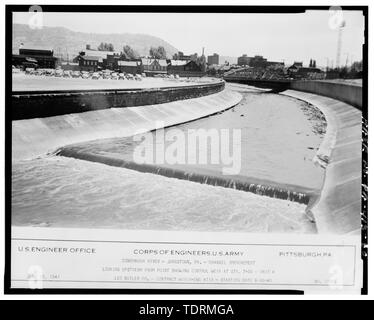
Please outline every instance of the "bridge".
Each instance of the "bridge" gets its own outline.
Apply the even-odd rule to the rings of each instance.
[[[292,80],[284,79],[277,80],[261,79],[253,79],[243,76],[227,75],[222,78],[227,82],[233,82],[237,83],[244,84],[260,88],[271,89],[272,89],[272,92],[281,92],[290,89]]]

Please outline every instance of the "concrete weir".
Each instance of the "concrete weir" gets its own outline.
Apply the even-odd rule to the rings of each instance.
[[[354,233],[359,231],[361,226],[361,194],[362,128],[362,112],[351,105],[334,99],[315,94],[291,90],[286,90],[283,94],[311,103],[320,109],[324,114],[328,123],[326,135],[314,160],[326,168],[324,182],[320,196],[317,200],[309,203],[307,210],[314,216],[319,233],[330,233],[339,234]]]
[[[197,97],[193,97],[191,87],[178,89],[178,100],[160,104],[156,97],[153,101],[159,104],[153,104],[129,107],[115,107],[98,110],[43,117],[38,117],[12,121],[12,160],[15,161],[34,158],[53,151],[60,147],[75,143],[99,139],[131,136],[135,134],[190,121],[216,113],[229,108],[240,102],[242,96],[221,86],[221,92],[205,95],[201,91],[201,87],[197,92]],[[175,88],[162,89],[163,97],[167,96],[167,89],[176,92]],[[159,90],[153,89],[154,97],[160,96]],[[181,100],[183,91],[186,95],[185,100]],[[211,85],[216,91],[216,83]],[[57,102],[59,96],[53,96]],[[207,88],[210,93],[211,88]],[[145,90],[149,96],[149,91]]]
[[[296,202],[303,204],[308,204],[311,199],[316,197],[317,191],[296,185],[280,184],[269,181],[239,175],[234,177],[224,177],[218,173],[212,172],[207,173],[197,170],[175,169],[159,165],[149,164],[138,164],[131,159],[126,159],[114,157],[105,153],[97,152],[92,152],[82,149],[81,145],[71,145],[58,149],[55,154],[59,156],[69,157],[77,159],[100,163],[112,166],[126,168],[142,172],[157,174],[167,177],[174,178],[227,188],[253,193],[259,195]]]

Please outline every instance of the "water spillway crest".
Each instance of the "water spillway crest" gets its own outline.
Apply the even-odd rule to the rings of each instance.
[[[249,192],[259,195],[296,202],[303,204],[308,204],[311,197],[316,196],[317,190],[309,189],[297,186],[286,186],[282,187],[270,182],[263,184],[249,181],[252,179],[245,177],[241,177],[231,178],[220,176],[213,174],[205,174],[197,172],[191,172],[179,169],[174,169],[160,166],[144,164],[139,164],[135,162],[98,154],[92,154],[78,151],[73,148],[66,147],[58,149],[55,153],[56,156],[61,156],[100,163],[111,166],[125,168],[141,172],[161,175],[166,177],[180,179],[205,184]]]

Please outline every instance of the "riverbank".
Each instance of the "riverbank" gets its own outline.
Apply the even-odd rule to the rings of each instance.
[[[319,233],[336,234],[359,233],[361,229],[361,180],[362,174],[361,170],[362,158],[362,112],[356,108],[346,103],[333,99],[310,93],[302,92],[292,90],[288,90],[282,94],[289,96],[311,103],[323,112],[327,120],[328,125],[326,135],[314,161],[327,167],[320,197],[308,206],[308,211],[315,219]]]

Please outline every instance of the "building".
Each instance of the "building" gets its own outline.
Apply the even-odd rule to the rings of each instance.
[[[316,67],[304,67],[302,66],[302,62],[294,62],[294,64],[287,69],[287,73],[288,73],[290,77],[297,79],[322,79],[326,76],[325,75],[322,71],[322,70]]]
[[[91,45],[87,44],[86,49],[81,51],[77,57],[73,59],[73,62],[78,62],[79,66],[83,67],[82,71],[83,70],[89,69],[93,71],[92,69],[98,70],[99,69],[106,69],[115,70],[117,67],[117,62],[120,58],[122,52],[116,51],[104,51],[91,49]],[[90,58],[85,58],[80,62],[78,61],[84,56]],[[98,58],[98,63],[94,62],[93,58]]]
[[[107,54],[105,59],[104,57],[103,60],[103,68],[105,69],[114,70],[118,69],[118,62],[120,58],[120,55],[116,54]]]
[[[170,60],[170,62],[168,66],[168,74],[172,74],[181,76],[182,77],[200,77],[204,75],[205,73],[202,69],[201,65],[194,61],[172,60]]]
[[[218,65],[219,63],[219,55],[217,53],[213,53],[215,54],[208,56],[208,65]]]
[[[56,68],[58,59],[57,57],[54,57],[53,53],[54,53],[52,49],[47,49],[35,48],[27,47],[29,48],[19,47],[19,55],[12,55],[12,64],[18,66],[26,67],[43,68]]]
[[[184,71],[185,65],[189,62],[186,60],[170,60],[170,61],[167,68],[167,72],[170,74],[177,74]]]
[[[189,72],[203,72],[202,67],[199,65],[194,61],[189,61],[184,67],[184,71]]]
[[[255,57],[250,57],[249,64],[250,67],[259,68],[266,68],[267,66],[267,59],[262,56],[258,55],[253,56]]]
[[[117,62],[117,66],[118,64],[117,70],[123,73],[133,74],[133,75],[137,74],[142,73],[141,65],[141,61],[128,61],[120,60]]]
[[[79,64],[79,69],[82,71],[93,71],[93,72],[97,71],[102,68],[102,58],[98,56],[91,56],[85,55],[82,51],[81,54],[72,60],[74,62]]]
[[[143,58],[142,58],[141,60],[142,66],[142,71],[148,76],[152,76],[156,74],[166,74],[167,72],[167,67],[168,65],[166,59]]]
[[[248,57],[248,56],[244,54],[243,56],[238,58],[238,65],[244,66],[245,65],[255,68],[266,68],[270,66],[275,66],[279,65],[284,67],[284,62],[270,61],[267,60],[267,59],[260,55],[256,55],[253,57]]]
[[[292,66],[298,68],[303,67],[303,62],[296,62],[296,60]]]
[[[295,61],[287,70],[288,73],[291,74],[297,73],[299,69],[303,68],[303,62],[297,62]]]
[[[300,68],[303,68],[303,62],[297,62],[295,61],[287,70],[288,74],[292,76],[296,74]]]
[[[249,66],[249,63],[251,58],[246,55],[248,54],[244,54],[240,57],[238,57],[238,61],[237,64],[241,66],[242,66],[246,65]]]
[[[298,70],[294,75],[295,78],[306,79],[322,79],[324,74],[319,68],[309,67],[302,67],[298,69]]]

